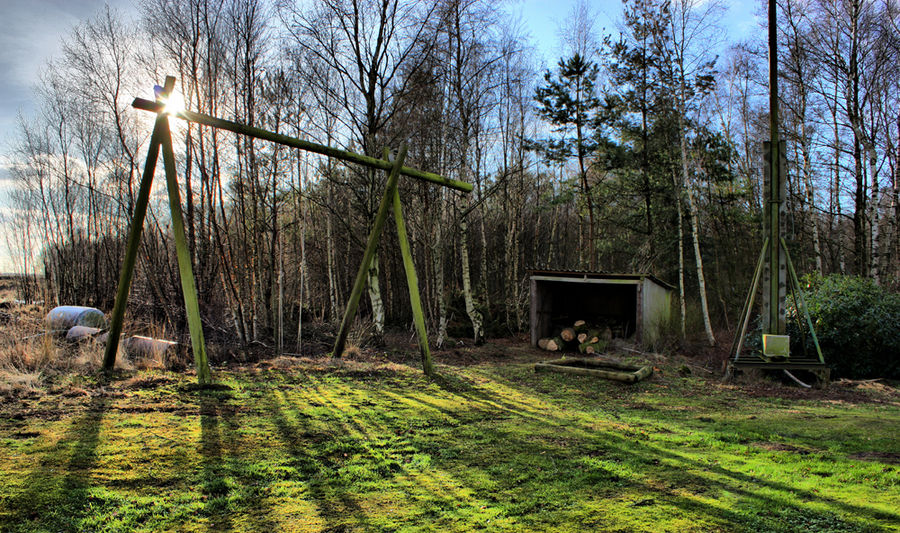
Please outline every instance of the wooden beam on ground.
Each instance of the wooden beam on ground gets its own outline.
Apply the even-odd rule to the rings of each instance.
[[[317,153],[345,161],[389,171],[394,167],[390,162],[344,150],[299,139],[234,122],[199,113],[184,110],[170,114],[184,120],[260,139]],[[435,174],[407,167],[401,167],[400,174],[466,192],[470,192],[474,189],[471,184],[451,179]],[[140,98],[136,98],[132,104],[135,108],[156,113],[164,113],[165,104]]]
[[[358,307],[365,285],[368,270],[377,248],[378,240],[380,236],[397,188],[401,168],[407,152],[406,144],[401,146],[391,168],[384,194],[381,200],[372,228],[368,237],[367,244],[340,327],[332,353],[332,357],[342,357],[347,337]]]
[[[535,372],[555,372],[591,376],[629,383],[634,383],[649,377],[653,371],[652,367],[648,365],[642,366],[632,365],[611,361],[581,358],[564,358],[555,360],[537,363],[534,367]]]
[[[160,114],[156,120],[151,138],[147,157],[136,201],[118,285],[118,289],[110,322],[110,328],[105,351],[103,367],[106,372],[114,368],[119,342],[119,338],[122,332],[126,306],[131,284],[139,246],[157,162],[164,124],[167,130],[167,116]],[[174,88],[175,78],[170,76],[165,79],[162,96],[167,96]]]

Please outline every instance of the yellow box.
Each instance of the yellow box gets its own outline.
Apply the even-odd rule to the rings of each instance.
[[[769,357],[787,358],[790,354],[790,337],[786,335],[763,334],[763,355]]]

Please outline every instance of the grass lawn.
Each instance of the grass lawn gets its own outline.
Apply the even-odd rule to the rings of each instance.
[[[196,390],[191,376],[159,371],[122,374],[105,384],[91,377],[56,377],[44,391],[5,399],[0,410],[0,531],[434,531],[504,530],[525,531],[900,531],[900,397],[894,389],[805,391],[778,386],[722,385],[713,377],[681,376],[673,362],[648,381],[627,385],[574,375],[535,373],[531,365],[541,354],[507,344],[479,348],[496,355],[483,364],[439,365],[440,379],[428,380],[413,366],[376,360],[337,363],[277,360],[270,364],[214,370],[217,390]]]

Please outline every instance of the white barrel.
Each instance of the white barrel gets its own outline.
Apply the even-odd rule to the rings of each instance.
[[[103,329],[107,327],[107,322],[104,313],[96,308],[79,306],[59,306],[50,311],[44,320],[49,329],[67,331],[75,326],[85,326]]]
[[[134,336],[126,338],[122,341],[122,346],[129,355],[133,357],[145,357],[149,358],[156,357],[160,357],[170,350],[174,351],[179,344],[173,341],[151,338],[143,336]]]
[[[103,329],[86,326],[73,326],[66,334],[66,340],[72,342],[76,342],[96,337],[99,341],[105,341],[107,333],[100,334]]]

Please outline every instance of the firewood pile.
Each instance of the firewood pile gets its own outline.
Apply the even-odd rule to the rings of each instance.
[[[606,349],[609,343],[614,337],[616,332],[623,329],[619,324],[589,324],[584,320],[577,320],[571,326],[558,329],[552,337],[543,338],[538,341],[538,347],[547,351],[555,352],[574,351],[584,354],[597,354]]]

